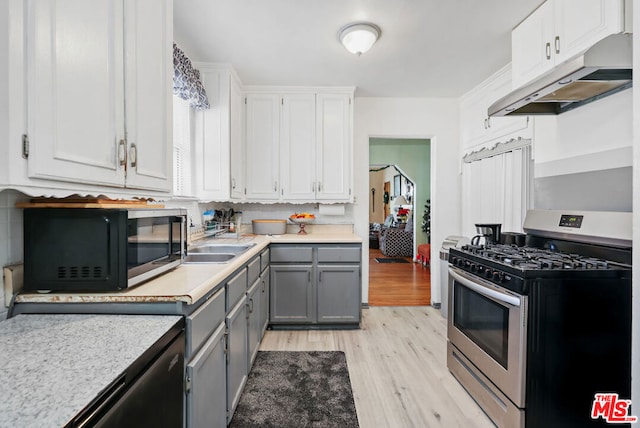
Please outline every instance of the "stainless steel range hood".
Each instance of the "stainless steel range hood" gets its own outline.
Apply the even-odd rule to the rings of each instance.
[[[556,115],[631,87],[632,83],[632,34],[619,34],[608,37],[595,45],[582,54],[557,66],[531,83],[512,92],[490,106],[488,110],[489,116],[526,115]]]

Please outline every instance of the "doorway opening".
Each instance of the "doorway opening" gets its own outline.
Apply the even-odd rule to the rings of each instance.
[[[428,218],[424,211],[430,198],[430,143],[429,139],[369,138],[370,169],[369,188],[369,222],[370,226],[369,259],[369,292],[368,301],[370,306],[410,306],[430,304],[430,268],[419,263],[415,263],[418,245],[428,243],[428,237],[423,224],[424,218]],[[406,263],[381,263],[393,258]]]

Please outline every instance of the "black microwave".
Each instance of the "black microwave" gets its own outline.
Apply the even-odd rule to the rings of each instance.
[[[183,209],[142,209],[28,208],[24,211],[24,279],[23,290],[44,292],[55,291],[93,292],[122,290],[140,283],[179,266],[186,256],[187,238],[187,212]]]

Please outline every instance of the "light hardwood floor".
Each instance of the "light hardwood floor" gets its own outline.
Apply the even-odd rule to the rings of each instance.
[[[446,321],[437,310],[429,306],[408,306],[404,307],[371,307],[362,311],[363,317],[360,330],[267,331],[261,345],[260,350],[282,350],[299,351],[322,350],[340,350],[345,352],[359,421],[361,428],[402,427],[482,428],[494,426],[478,406],[446,368]]]

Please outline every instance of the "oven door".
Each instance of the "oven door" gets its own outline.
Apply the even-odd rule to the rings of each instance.
[[[512,292],[457,268],[449,266],[449,298],[448,339],[478,370],[519,408],[524,408],[525,400],[525,378],[527,297]]]

